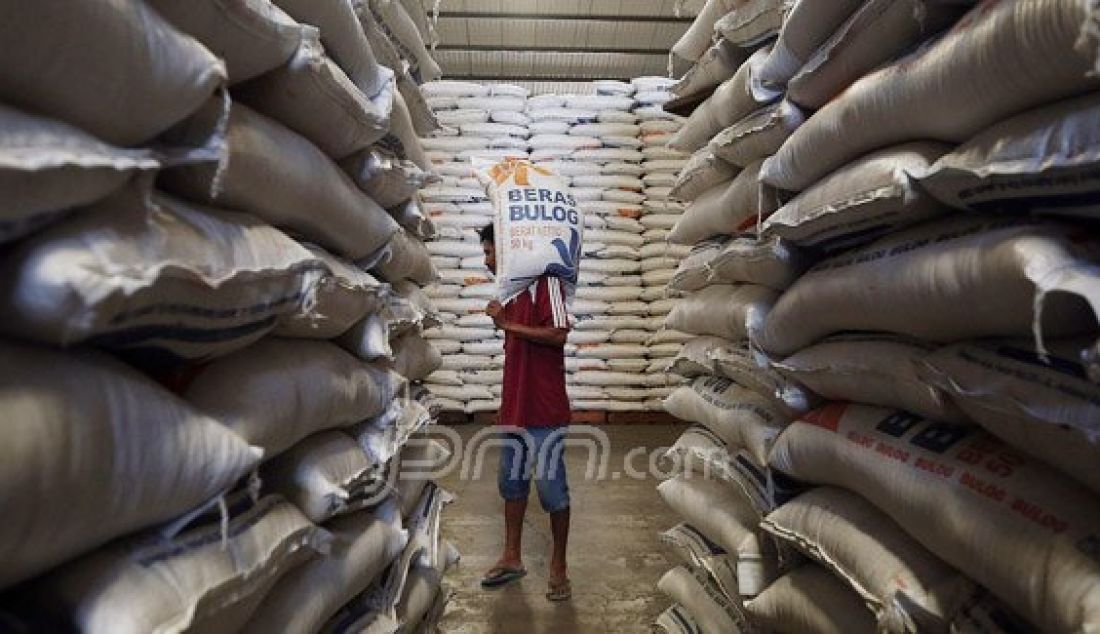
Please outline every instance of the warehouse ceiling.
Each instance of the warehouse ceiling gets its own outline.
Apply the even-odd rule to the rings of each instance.
[[[696,0],[686,2],[679,18],[675,14],[676,0],[441,0],[437,26],[438,44],[434,55],[448,79],[554,81],[610,78],[625,79],[647,75],[665,75],[669,49],[688,27],[700,3]]]

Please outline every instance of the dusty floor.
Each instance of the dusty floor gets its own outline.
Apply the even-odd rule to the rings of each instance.
[[[448,575],[448,582],[456,592],[441,623],[442,631],[475,634],[494,632],[568,633],[577,632],[649,632],[655,617],[670,604],[655,587],[659,577],[672,565],[656,535],[678,522],[654,490],[658,481],[646,468],[650,453],[675,441],[683,426],[603,426],[610,441],[607,479],[585,479],[588,451],[572,446],[567,452],[567,469],[569,474],[573,509],[570,548],[570,574],[575,592],[572,601],[556,605],[545,600],[546,566],[550,545],[548,520],[533,491],[524,528],[524,560],[529,573],[525,579],[497,591],[482,591],[478,584],[480,577],[499,557],[502,541],[502,504],[496,489],[497,451],[488,452],[480,477],[462,477],[458,468],[439,483],[458,498],[444,514],[444,535],[462,551],[463,559]],[[629,464],[646,475],[644,479],[628,476],[628,454],[637,447],[647,448],[647,454],[634,453]],[[467,439],[483,428],[467,425],[457,429]]]

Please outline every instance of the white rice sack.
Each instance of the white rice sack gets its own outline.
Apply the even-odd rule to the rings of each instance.
[[[143,3],[54,0],[50,2],[19,3],[8,7],[0,23],[0,40],[5,44],[0,66],[5,70],[0,82],[0,101],[20,109],[64,121],[116,146],[132,146],[145,142],[197,110],[227,79],[225,64],[195,40],[177,31],[154,10]]]
[[[667,369],[672,372],[690,378],[706,374],[728,379],[743,387],[769,398],[780,411],[792,415],[807,411],[820,401],[802,386],[789,380],[770,366],[767,359],[746,342],[735,343],[716,337],[698,337],[684,345],[676,354]]]
[[[604,123],[588,123],[571,126],[567,134],[573,135],[597,137],[599,138],[612,137],[634,137],[638,136],[640,129],[638,125],[632,124]]]
[[[528,156],[527,150],[513,149],[487,149],[483,150],[466,150],[459,153],[458,159],[462,161],[484,161],[497,162],[511,160],[526,160]],[[556,151],[566,151],[564,150],[553,150]]]
[[[775,576],[775,554],[772,542],[758,530],[759,518],[748,499],[739,491],[725,483],[712,479],[679,475],[660,484],[657,489],[662,498],[677,515],[727,552],[732,564],[736,566],[738,589],[741,596],[750,597],[759,594]],[[741,597],[733,597],[734,602]]]
[[[526,112],[533,125],[538,122],[545,121],[565,122],[570,124],[593,123],[597,122],[599,116],[599,112],[595,110],[577,109],[562,107],[539,107],[541,108],[531,109]]]
[[[511,136],[521,138],[526,138],[530,135],[525,125],[517,125],[501,123],[470,123],[460,125],[460,130],[463,137],[486,137],[491,138],[505,136]]]
[[[315,28],[303,27],[302,39],[296,54],[283,66],[235,88],[234,97],[258,111],[278,121],[308,139],[329,156],[335,159],[344,158],[382,138],[386,134],[393,105],[395,86],[392,79],[383,83],[377,94],[369,98],[361,92],[335,63],[326,56],[320,42],[320,34]]]
[[[4,341],[0,362],[5,388],[0,399],[6,412],[8,441],[2,447],[0,488],[10,517],[0,532],[0,546],[5,564],[0,572],[0,587],[6,587],[33,576],[119,536],[172,519],[220,494],[254,466],[260,454],[235,434],[127,366],[103,355],[86,351],[58,352]]]
[[[489,96],[487,97],[464,97],[459,99],[458,104],[459,108],[464,109],[473,109],[484,110],[490,112],[501,111],[524,112],[527,101],[523,98],[510,96]]]
[[[617,110],[602,110],[597,113],[596,120],[600,123],[633,124],[639,123],[639,116],[633,113]]]
[[[315,146],[301,136],[243,105],[234,104],[230,114],[228,132],[228,162],[223,174],[216,165],[193,166],[166,171],[162,176],[166,186],[199,201],[211,200],[215,203],[252,213],[273,224],[309,239],[336,253],[354,259],[366,257],[381,248],[399,229],[391,217],[372,200],[356,188],[353,182]],[[186,139],[221,115],[221,105],[213,100],[187,123],[172,130],[173,137]],[[222,185],[216,193],[212,188],[217,181]]]
[[[508,301],[528,288],[533,280],[543,274],[558,277],[564,282],[567,300],[572,297],[577,280],[583,230],[583,218],[576,206],[576,201],[558,177],[548,170],[534,166],[525,161],[509,161],[485,167],[478,172],[497,210],[496,225],[497,256],[500,264],[497,278],[501,301]]]
[[[601,143],[604,148],[630,149],[635,150],[641,149],[644,145],[644,141],[632,136],[605,136],[600,138]]]
[[[667,631],[688,633],[697,632],[740,632],[750,628],[747,618],[734,599],[729,598],[704,569],[678,566],[668,571],[658,582],[657,587],[687,613],[688,622],[679,616],[668,616],[673,623]]]
[[[311,254],[323,263],[326,271],[312,289],[312,301],[300,303],[296,312],[281,316],[274,331],[277,336],[319,339],[331,339],[337,337],[370,313],[380,311],[384,306],[388,287],[360,268],[315,246],[305,245]]]
[[[691,25],[672,48],[671,53],[681,59],[693,62],[699,59],[710,45],[713,34],[715,24],[721,17],[734,10],[742,3],[738,0],[707,0],[705,4],[699,11]],[[655,80],[647,84],[634,84],[638,90],[643,90],[668,88],[672,80],[666,80],[657,84]]]
[[[647,171],[645,166],[634,163],[627,163],[605,163],[599,167],[599,173],[604,174],[613,174],[617,176],[640,176],[645,175]],[[673,169],[668,172],[675,172]]]
[[[533,121],[527,126],[530,134],[533,135],[547,134],[560,135],[568,134],[571,127],[570,123],[565,121],[549,120]]]
[[[571,158],[575,150],[567,148],[551,148],[547,149],[538,149],[530,152],[530,160],[537,164],[553,161],[557,161]],[[523,158],[522,156],[517,158]]]
[[[311,299],[315,286],[325,273],[323,262],[284,234],[245,215],[192,206],[149,190],[146,183],[136,183],[64,222],[19,243],[7,253],[0,284],[0,300],[6,311],[0,329],[7,335],[66,347],[83,343],[113,349],[140,363],[161,366],[185,360],[203,360],[244,348],[270,331],[280,316],[292,314]]]
[[[430,254],[423,242],[405,232],[401,231],[395,235],[384,249],[382,260],[370,268],[382,279],[388,282],[396,282],[402,280],[409,280],[421,285],[430,283],[438,279],[438,274],[432,263]]]
[[[687,292],[698,291],[710,284],[710,271],[709,264],[722,250],[722,241],[710,241],[697,244],[688,256],[675,260],[677,268],[668,283],[668,291]]]
[[[923,360],[935,349],[934,345],[907,338],[870,333],[831,336],[772,365],[785,376],[830,401],[848,401],[902,409],[930,419],[944,422],[967,423],[967,418],[943,391],[926,383],[919,375]]]
[[[755,77],[767,56],[770,47],[764,47],[755,53],[738,70],[734,76],[719,86],[712,95],[695,110],[670,142],[671,147],[678,150],[692,152],[706,145],[717,133],[739,121],[748,115],[776,99],[776,94],[759,89],[755,83]]]
[[[752,113],[716,135],[707,146],[717,157],[735,165],[742,167],[774,155],[782,145],[806,120],[805,113],[786,99]]]
[[[530,119],[523,112],[505,111],[498,110],[490,113],[490,121],[494,123],[527,127],[530,123]]]
[[[265,490],[277,493],[293,504],[312,522],[319,524],[335,516],[358,510],[375,501],[369,498],[374,483],[380,476],[377,472],[378,466],[373,463],[355,439],[342,431],[325,431],[308,437],[274,459],[264,464],[260,472]]]
[[[538,110],[564,107],[565,99],[564,95],[552,94],[540,94],[528,97],[528,110]]]
[[[180,532],[169,537],[156,530],[126,538],[64,566],[29,586],[23,596],[45,614],[62,616],[60,621],[78,631],[92,633],[141,632],[216,629],[234,630],[242,627],[270,587],[283,575],[327,551],[332,536],[310,523],[298,510],[278,496],[266,496],[253,503],[245,493],[229,499],[224,537],[216,508]]]
[[[642,152],[634,149],[620,148],[587,148],[574,151],[570,156],[575,160],[580,161],[589,161],[603,164],[615,162],[641,162],[646,155]]]
[[[645,202],[646,194],[643,192],[631,191],[615,189],[604,189],[601,193],[601,200],[626,204],[638,204]]]
[[[408,540],[408,532],[401,528],[400,511],[396,502],[391,500],[374,509],[342,516],[333,520],[327,527],[334,537],[329,555],[308,562],[280,580],[257,608],[254,615],[242,631],[252,633],[263,633],[276,631],[295,632],[315,632],[345,604],[367,587],[404,548]]]
[[[885,331],[940,342],[991,336],[1059,336],[1096,331],[1099,284],[1094,264],[1099,246],[1076,227],[1024,219],[966,216],[927,223],[820,262],[799,279],[776,303],[760,332],[759,345],[771,354],[788,355],[831,333],[847,330]]]
[[[396,71],[398,92],[401,96],[409,115],[411,129],[414,135],[421,137],[426,137],[435,133],[441,126],[432,111],[427,105],[417,84],[406,70],[405,72]],[[358,2],[363,0],[352,0]]]
[[[458,104],[458,97],[448,96],[441,96],[437,97],[429,96],[425,93],[425,102],[432,110],[436,115],[438,120],[440,115],[445,114],[444,111],[448,111],[456,109]],[[423,84],[422,91],[423,93]]]
[[[804,493],[771,513],[761,524],[764,530],[793,545],[851,586],[875,615],[881,629],[887,631],[945,631],[954,614],[976,591],[973,582],[932,555],[884,513],[856,494],[836,487],[820,487]]]
[[[490,112],[480,109],[456,109],[452,110],[436,112],[436,116],[441,124],[447,126],[458,126],[460,130],[462,125],[473,124],[484,124],[489,122],[490,116]]]
[[[800,192],[825,175],[869,151],[916,139],[961,143],[993,123],[1030,108],[1093,90],[1100,86],[1092,71],[1096,65],[1098,41],[1090,27],[1096,18],[1093,8],[1075,0],[1008,1],[976,8],[943,38],[902,60],[864,77],[819,111],[788,140],[762,171],[762,178],[768,185]]]
[[[387,151],[377,147],[371,147],[342,160],[340,165],[362,191],[382,207],[389,209],[391,214],[404,228],[412,230],[423,238],[431,237],[423,232],[428,228],[423,223],[428,221],[406,217],[405,220],[413,221],[412,227],[394,213],[394,207],[400,207],[402,212],[407,211],[421,217],[422,209],[417,201],[411,200],[418,190],[437,181],[437,177],[431,172],[425,171],[411,161],[402,159]]]
[[[678,387],[664,402],[665,411],[680,419],[702,425],[719,437],[732,448],[744,448],[758,465],[766,464],[771,447],[792,416],[783,411],[769,395],[764,395],[728,379],[702,375],[689,385]]]
[[[529,97],[530,93],[529,89],[517,84],[501,83],[494,83],[490,85],[490,94],[494,96],[511,96],[525,99]]]
[[[570,382],[576,385],[587,385],[600,387],[617,386],[647,386],[646,376],[635,373],[608,371],[582,370],[570,376]]]
[[[925,3],[921,0],[872,0],[862,4],[849,19],[834,32],[792,77],[787,84],[789,99],[803,107],[815,110],[823,106],[858,79],[950,25],[968,8],[966,3]]]
[[[817,564],[805,564],[781,577],[754,599],[747,601],[744,608],[753,622],[772,631],[801,632],[816,632],[822,634],[871,634],[877,631],[875,620],[856,593],[844,585],[841,579]]]
[[[270,459],[315,432],[349,426],[378,414],[394,399],[404,382],[398,375],[365,364],[330,342],[269,338],[235,354],[224,357],[204,367],[187,388],[185,395],[188,401],[249,441],[265,450],[265,458]]]
[[[1072,215],[1096,218],[1100,211],[1097,165],[1100,161],[1100,94],[1094,93],[1087,96],[1063,101],[1021,114],[992,126],[943,157],[925,170],[913,170],[923,189],[953,208],[977,211],[1015,211]]]
[[[593,84],[597,95],[620,96],[628,96],[633,95],[636,89],[633,85],[627,82],[612,80],[594,80]]]
[[[651,105],[637,107],[633,113],[638,121],[642,122],[662,120],[685,123],[687,118],[665,111],[663,106]]]
[[[811,264],[811,260],[806,254],[787,242],[777,239],[762,241],[747,237],[737,237],[725,243],[721,253],[709,262],[710,283],[747,283],[756,284],[783,291],[796,281]]]
[[[1043,631],[1080,631],[1095,621],[1100,605],[1100,564],[1081,545],[1089,542],[1100,524],[1100,506],[1094,493],[1047,466],[1023,456],[981,430],[929,422],[903,412],[867,406],[833,404],[791,425],[781,436],[770,457],[770,466],[801,480],[834,485],[854,491],[882,510],[931,552],[986,587]]]
[[[370,0],[369,6],[378,24],[387,35],[403,61],[407,63],[409,72],[417,83],[438,79],[442,73],[440,68],[428,51],[424,40],[416,24],[399,0]]]
[[[257,1],[227,4],[211,0],[199,2],[178,3],[171,0],[151,0],[150,5],[175,27],[193,37],[225,62],[230,83],[237,83],[263,74],[285,63],[295,53],[303,30],[300,25],[268,1]]]
[[[764,221],[761,231],[761,238],[778,237],[804,247],[819,247],[827,251],[846,248],[867,242],[883,234],[942,215],[947,211],[946,207],[917,187],[909,174],[922,171],[948,150],[948,146],[932,142],[916,142],[878,151],[861,158],[825,177],[781,207]]]
[[[646,147],[642,149],[642,158],[647,161],[656,160],[685,160],[689,158],[689,154],[666,147],[661,147]]]
[[[539,134],[531,137],[528,142],[532,150],[563,149],[576,150],[586,148],[598,148],[602,146],[598,138],[582,136],[562,135]]]
[[[433,80],[421,84],[420,90],[429,98],[446,97],[450,98],[471,97],[484,97],[490,94],[490,86],[477,83],[451,80]]]
[[[362,11],[357,11],[348,0],[272,0],[300,23],[312,25],[320,30],[324,49],[368,98],[376,95],[392,74],[383,71],[379,64],[380,58],[386,53],[378,47],[373,47],[363,27],[362,13],[370,14],[363,3]],[[390,68],[397,72],[401,69],[388,61]],[[372,18],[367,26],[377,27]]]
[[[757,179],[761,163],[757,162],[743,170],[728,183],[720,183],[699,195],[678,220],[669,237],[670,241],[679,244],[690,245],[715,236],[736,234],[754,228],[762,211],[760,186]]]
[[[1095,492],[1100,492],[1100,480],[1094,467],[1097,463],[1100,413],[1100,387],[1090,379],[1082,361],[1082,350],[1092,342],[1087,339],[1048,342],[1046,355],[1039,355],[1030,341],[990,340],[961,343],[940,349],[923,359],[922,376],[934,386],[948,394],[969,418],[1014,447],[1038,458],[1087,485]]]
[[[61,217],[72,208],[91,204],[121,187],[137,172],[156,170],[163,164],[152,151],[143,149],[124,149],[111,146],[70,125],[0,105],[0,194],[5,202],[0,213],[0,243],[15,240]],[[197,149],[196,158],[203,152]]]
[[[628,111],[632,109],[635,103],[633,99],[629,97],[604,95],[567,95],[564,99],[564,107],[580,110],[617,110]]]
[[[414,331],[409,331],[391,343],[394,355],[393,370],[410,381],[420,381],[425,379],[442,366],[442,355],[431,343]]]
[[[438,150],[457,152],[472,149],[484,149],[488,147],[489,143],[489,138],[485,136],[465,136],[424,138],[420,140],[421,146],[427,151]]]
[[[778,34],[788,14],[796,3],[788,0],[746,0],[738,10],[729,12],[715,23],[715,33],[728,41],[740,47],[752,49],[770,40]]]
[[[677,179],[671,186],[669,196],[675,199],[683,201],[692,201],[701,196],[705,192],[731,180],[736,177],[740,170],[730,163],[716,156],[709,147],[704,147],[694,153],[679,172]]]
[[[817,49],[863,4],[865,0],[835,0],[827,3],[793,3],[772,50],[760,69],[758,77],[760,82],[767,86],[782,90],[790,79],[802,68]]]
[[[418,138],[418,129],[414,127],[414,122],[411,110],[411,106],[406,97],[400,91],[394,94],[394,106],[391,113],[390,126],[390,133],[381,140],[378,145],[385,148],[398,157],[412,161],[425,171],[431,171],[431,162],[424,151]]]
[[[670,90],[671,95],[681,99],[699,95],[718,86],[734,76],[738,69],[748,59],[748,51],[722,39],[709,48]]]

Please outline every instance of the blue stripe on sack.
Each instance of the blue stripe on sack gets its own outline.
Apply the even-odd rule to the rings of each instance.
[[[1051,370],[1082,380],[1088,381],[1088,376],[1083,365],[1074,362],[1070,360],[1054,356],[1048,355],[1049,362],[1044,362],[1040,357],[1037,352],[1009,345],[1000,345],[995,348],[998,355],[1029,365]]]

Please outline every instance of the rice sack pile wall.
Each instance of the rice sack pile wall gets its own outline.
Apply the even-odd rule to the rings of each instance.
[[[499,407],[503,362],[503,340],[483,311],[496,288],[484,264],[477,230],[493,222],[492,209],[472,173],[471,158],[526,157],[564,177],[585,216],[586,226],[580,281],[572,312],[576,322],[567,345],[567,386],[574,411],[640,411],[658,409],[668,392],[666,373],[653,371],[654,362],[675,353],[676,336],[662,334],[664,305],[651,301],[664,298],[664,281],[675,267],[663,245],[666,229],[651,230],[647,217],[661,215],[666,226],[676,205],[666,200],[668,185],[683,156],[664,147],[677,120],[659,107],[667,97],[668,80],[651,78],[632,83],[612,81],[593,82],[591,94],[545,94],[528,97],[525,90],[515,85],[441,81],[425,85],[429,102],[446,128],[423,142],[442,180],[422,190],[419,197],[442,235],[429,247],[443,279],[429,290],[443,314],[444,326],[427,334],[445,353],[443,368],[429,379],[445,410],[469,413],[496,411]]]
[[[412,195],[431,177],[417,138],[436,126],[416,83],[431,72],[416,2],[111,2],[97,0],[15,8],[0,27],[7,46],[0,74],[0,190],[7,204],[2,214],[0,402],[8,429],[0,494],[13,520],[0,533],[0,610],[30,631],[138,632],[213,629],[224,631],[340,631],[376,623],[411,628],[434,621],[449,594],[440,577],[458,555],[439,539],[440,510],[450,497],[429,482],[431,471],[401,469],[402,460],[441,463],[447,450],[421,437],[437,413],[420,381],[441,362],[419,331],[435,322],[434,310],[418,287],[436,277],[426,246],[434,230]],[[58,23],[55,8],[72,18]]]
[[[683,295],[669,316],[669,326],[698,335],[673,362],[672,370],[694,380],[667,400],[668,411],[696,424],[669,453],[682,472],[660,491],[686,522],[665,535],[685,564],[660,583],[676,604],[659,621],[666,630],[754,628],[794,631],[1082,631],[1095,624],[1100,603],[1100,566],[1091,553],[1100,528],[1095,470],[1100,399],[1097,312],[1100,307],[1097,156],[1096,10],[1081,2],[1004,0],[976,5],[869,1],[831,3],[709,3],[716,42],[672,90],[680,97],[705,97],[670,145],[694,152],[672,193],[689,203],[670,240],[695,247],[669,286]],[[717,479],[688,477],[707,470]]]

